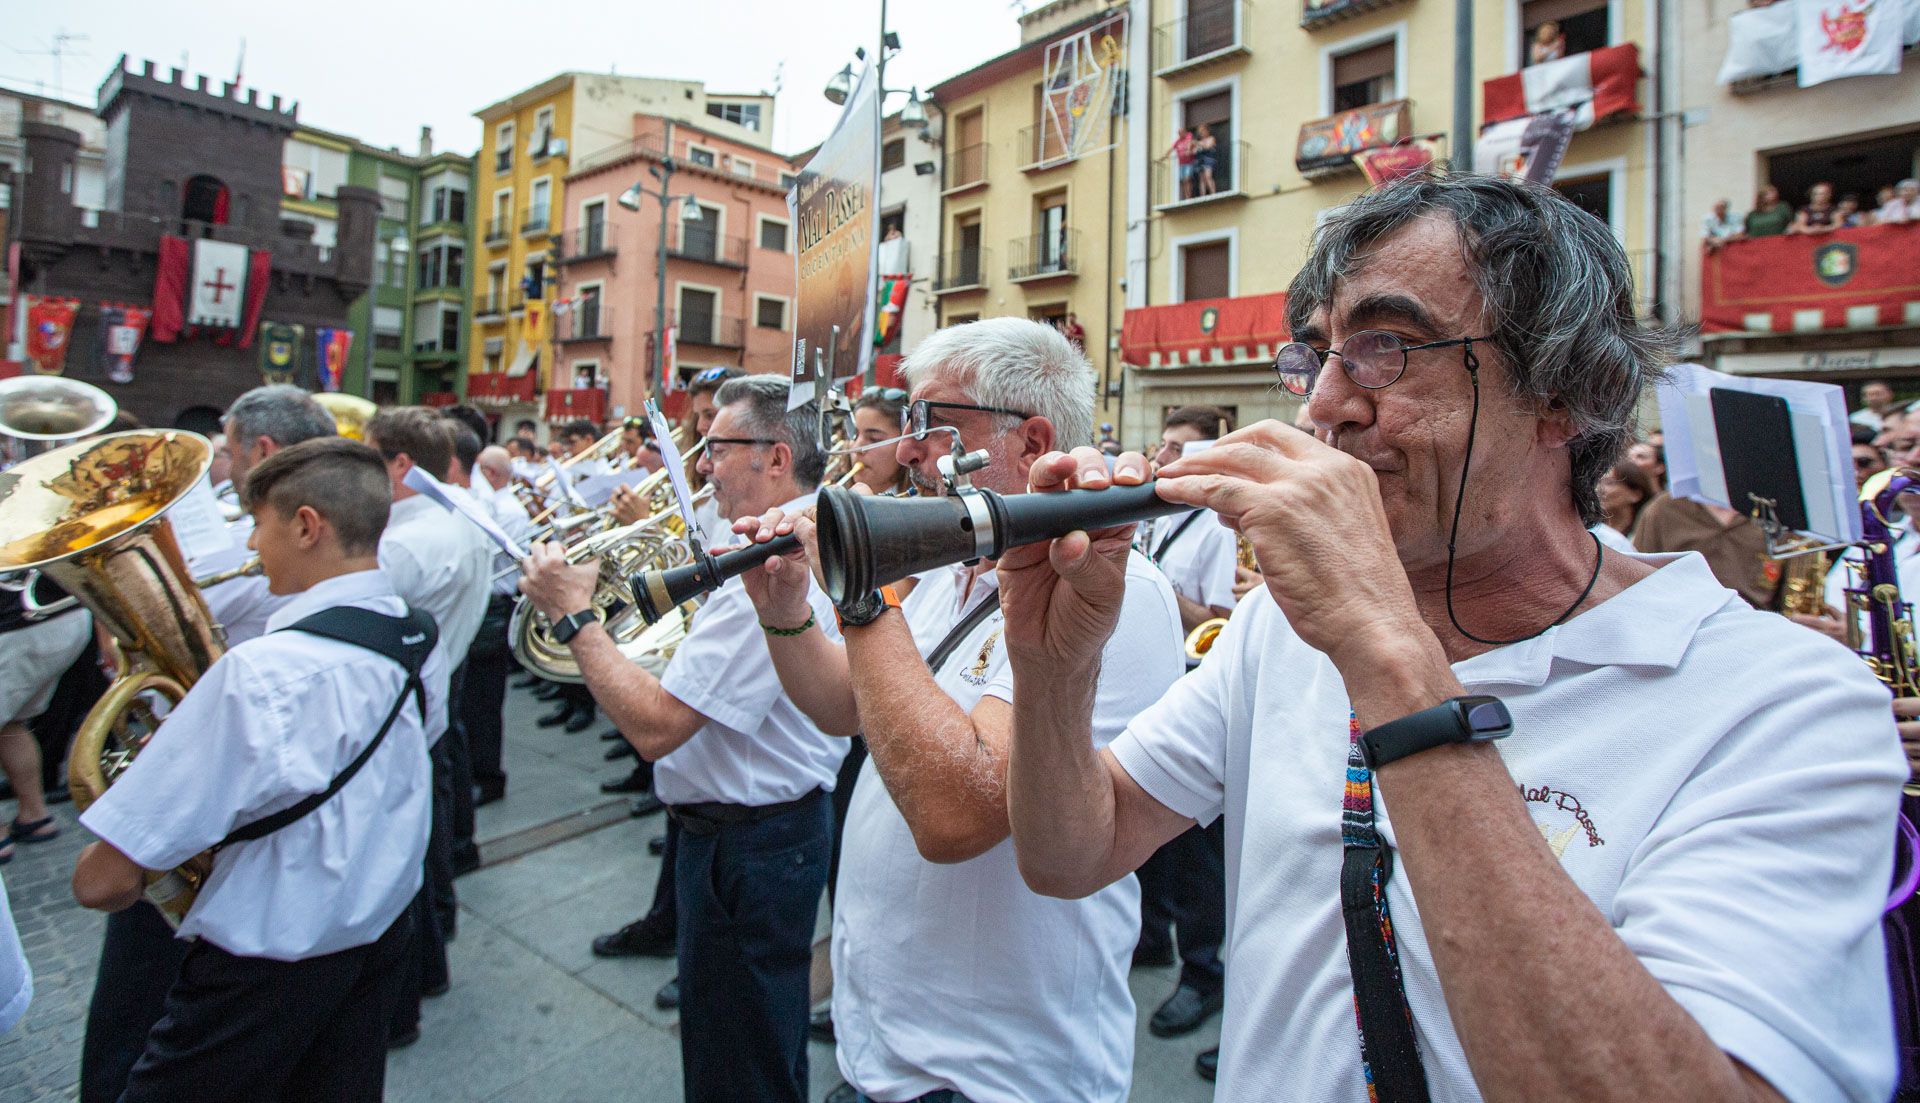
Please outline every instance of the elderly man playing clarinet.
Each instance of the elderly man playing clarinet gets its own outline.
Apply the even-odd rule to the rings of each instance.
[[[1715,581],[1698,555],[1624,555],[1597,546],[1595,482],[1623,448],[1642,386],[1660,372],[1669,342],[1636,323],[1627,259],[1606,227],[1551,191],[1490,178],[1406,179],[1358,198],[1323,225],[1287,302],[1292,338],[1275,365],[1289,390],[1310,396],[1313,435],[1266,421],[1160,471],[1160,497],[1214,510],[1251,541],[1266,583],[1243,599],[1206,662],[1101,752],[1088,739],[1094,673],[1118,606],[1127,532],[1078,533],[1008,553],[998,563],[1015,690],[1008,806],[1021,872],[1036,891],[1073,898],[1120,878],[1191,823],[1226,814],[1231,958],[1218,1077],[1223,1100],[1886,1100],[1895,1074],[1880,914],[1889,885],[1898,791],[1906,772],[1882,688],[1843,647],[1750,607]],[[1140,481],[1145,461],[1079,449],[1034,464],[1034,490]]]

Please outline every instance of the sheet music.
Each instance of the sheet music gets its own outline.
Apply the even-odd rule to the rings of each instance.
[[[209,481],[204,475],[192,489],[168,510],[166,516],[172,527],[183,557],[190,563],[204,562],[212,558],[232,554],[236,545]]]
[[[469,498],[449,494],[446,486],[417,466],[409,470],[403,481],[410,488],[432,500],[444,508],[465,518],[481,529],[502,551],[517,561],[525,559],[530,553],[520,546]]]
[[[679,452],[671,431],[655,400],[649,399],[646,403],[646,411],[656,441],[662,453],[669,478],[691,547],[698,554],[708,547],[708,536],[695,520],[691,491],[685,475],[685,464]]]
[[[610,500],[616,488],[622,486],[635,487],[651,474],[645,467],[637,465],[627,470],[596,475],[579,481],[575,489],[590,508],[598,508]]]

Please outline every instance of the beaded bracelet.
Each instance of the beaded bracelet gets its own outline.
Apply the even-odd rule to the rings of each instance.
[[[783,637],[790,637],[799,636],[815,625],[815,616],[810,612],[808,618],[801,625],[791,628],[781,628],[761,622],[760,625],[764,631],[772,635]]]

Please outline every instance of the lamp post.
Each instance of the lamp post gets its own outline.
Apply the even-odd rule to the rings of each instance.
[[[657,190],[647,188],[644,181],[637,181],[615,200],[622,208],[638,212],[643,196],[655,198],[660,204],[659,238],[656,259],[656,323],[654,329],[651,374],[663,394],[667,388],[664,357],[665,323],[665,291],[670,205],[677,200],[682,203],[681,218],[683,222],[701,220],[703,216],[695,196],[691,194],[676,196],[670,194],[670,180],[677,168],[671,154],[673,125],[670,119],[666,123],[665,142],[660,163],[648,167],[648,174],[660,182]]]
[[[362,396],[372,401],[374,393],[375,348],[377,328],[378,292],[383,283],[386,268],[390,266],[392,252],[398,250],[404,256],[410,248],[410,243],[403,232],[387,240],[389,255],[388,266],[379,265],[379,255],[376,248],[374,278],[368,292],[368,323]],[[404,258],[402,264],[403,273],[407,270]]]

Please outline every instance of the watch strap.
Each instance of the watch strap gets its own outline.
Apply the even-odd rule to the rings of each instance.
[[[550,630],[551,637],[563,645],[569,643],[587,624],[595,622],[598,618],[597,611],[591,607],[568,615],[554,624]]]
[[[1472,695],[1451,698],[1439,704],[1368,730],[1360,738],[1359,745],[1369,767],[1374,770],[1403,758],[1440,746],[1455,743],[1487,741],[1505,737],[1511,731],[1511,722],[1504,705],[1496,696]]]
[[[887,584],[857,600],[836,607],[836,617],[840,628],[863,627],[874,622],[889,608],[899,608],[902,602],[893,586]]]

